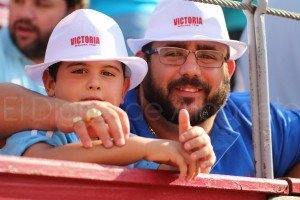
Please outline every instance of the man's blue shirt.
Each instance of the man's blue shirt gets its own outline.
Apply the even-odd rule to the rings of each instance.
[[[231,93],[226,104],[217,114],[213,128],[210,136],[217,160],[210,173],[219,174],[255,177],[253,160],[252,129],[250,102],[250,98],[248,93]],[[273,146],[274,177],[283,177],[300,159],[300,111],[295,111],[285,110],[276,105],[271,105],[271,123]],[[130,119],[131,132],[139,136],[155,138],[156,136],[152,134],[143,116],[134,91],[130,91],[127,95],[124,103],[121,107],[126,111]]]
[[[24,86],[25,87],[34,91],[45,94],[45,93],[44,89],[40,87],[36,84],[28,77],[26,72],[25,69],[25,65],[30,65],[35,64],[34,62],[21,53],[19,49],[16,47],[11,38],[9,32],[8,28],[3,28],[0,32],[0,82],[9,82]]]

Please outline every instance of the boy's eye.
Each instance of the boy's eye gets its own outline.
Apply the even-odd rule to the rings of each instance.
[[[107,71],[103,71],[101,74],[105,76],[116,76],[112,73]]]
[[[86,70],[84,69],[75,69],[77,70],[73,70],[72,73],[77,74],[82,74],[86,73]]]

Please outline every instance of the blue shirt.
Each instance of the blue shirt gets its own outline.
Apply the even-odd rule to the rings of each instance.
[[[211,173],[218,174],[255,177],[253,160],[252,129],[250,102],[250,98],[248,93],[232,93],[229,97],[227,103],[217,114],[211,133],[211,140],[216,156],[216,162],[212,169]],[[271,105],[271,123],[273,146],[274,177],[283,177],[300,159],[300,111],[285,110],[275,105]],[[131,132],[144,137],[156,137],[151,132],[144,118],[137,100],[134,90],[128,93],[124,103],[121,107],[126,111],[130,119]]]
[[[25,69],[25,65],[29,65],[36,64],[20,52],[19,50],[12,41],[11,37],[10,36],[8,28],[4,28],[0,30],[0,82],[9,82],[21,85],[27,88],[43,94],[45,93],[44,89],[35,84],[27,75]]]
[[[46,143],[54,147],[56,147],[64,145],[71,143],[80,142],[78,138],[75,133],[65,134],[59,131],[41,131],[34,130],[30,131],[25,131],[14,134],[8,138],[7,137],[6,143],[4,147],[0,149],[0,154],[9,155],[21,156],[30,146],[37,143],[42,143],[40,142]]]
[[[64,145],[72,143],[76,143],[81,142],[75,133],[65,134],[59,131],[41,131],[33,130],[31,131],[25,131],[14,134],[7,139],[4,147],[0,149],[0,154],[6,155],[10,155],[21,156],[28,148],[34,144],[43,142],[48,144],[54,147],[58,147]],[[160,164],[144,160],[140,161],[128,166],[131,167],[149,169],[157,169]],[[132,133],[131,136],[135,136]]]

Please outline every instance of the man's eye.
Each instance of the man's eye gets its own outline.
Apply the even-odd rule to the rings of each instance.
[[[203,53],[205,54],[200,54],[198,55],[198,59],[215,60],[216,60],[216,56],[215,56],[211,54],[207,54]]]
[[[41,0],[37,0],[36,2],[36,6],[43,7],[47,8],[45,7],[51,7],[52,6],[51,2]]]
[[[165,52],[164,55],[164,56],[168,56],[173,57],[183,56],[183,53],[179,51],[167,51],[169,52]]]
[[[72,73],[77,74],[82,74],[86,73],[86,70],[82,69],[79,69],[72,71]]]

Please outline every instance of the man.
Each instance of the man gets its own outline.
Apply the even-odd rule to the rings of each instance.
[[[0,83],[0,149],[5,143],[5,138],[13,133],[19,132],[25,130],[60,130],[66,133],[76,132],[84,146],[88,148],[91,147],[92,142],[90,137],[99,137],[103,142],[105,147],[109,148],[113,146],[111,139],[112,137],[116,146],[121,146],[125,144],[125,138],[128,138],[129,134],[129,123],[127,115],[122,109],[107,102],[93,101],[78,102],[72,103],[63,100],[52,98],[38,94],[12,83]],[[98,109],[102,114],[100,120],[93,120],[93,123],[87,123],[87,112],[92,109]],[[101,127],[105,123],[110,129],[110,135],[103,131],[99,132],[95,127]],[[79,118],[80,116],[83,120],[74,124],[73,119]]]
[[[85,7],[85,0],[21,0],[23,1],[15,0],[11,0],[9,4],[9,26],[0,31],[0,82],[12,82],[39,92],[43,91],[27,77],[24,68],[25,65],[39,63],[43,61],[48,40],[51,33],[56,24],[65,16],[76,9]]]
[[[179,141],[184,141],[197,134],[209,134],[216,156],[216,162],[212,169],[211,173],[245,176],[254,176],[251,114],[249,94],[230,94],[230,79],[235,69],[234,60],[240,57],[245,52],[246,44],[236,41],[230,40],[221,8],[217,6],[179,0],[162,0],[153,13],[144,39],[129,39],[128,44],[132,51],[143,58],[148,62],[149,70],[148,74],[138,89],[128,95],[123,107],[127,112],[131,122],[131,132],[147,137],[153,137],[177,140],[180,132]],[[300,126],[300,113],[283,110],[273,106],[272,113],[274,172],[275,177],[283,177],[290,171],[292,176],[299,176],[299,171],[291,169],[300,161]],[[183,124],[178,113],[181,108],[188,110],[193,128],[189,131],[182,131]],[[203,154],[197,148],[207,145],[208,141],[194,140],[184,145],[186,150],[195,151],[196,155]]]

